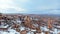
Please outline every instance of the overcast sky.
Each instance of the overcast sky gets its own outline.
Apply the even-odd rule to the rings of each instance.
[[[24,13],[37,14],[60,14],[60,0],[0,0],[0,12],[3,13]]]

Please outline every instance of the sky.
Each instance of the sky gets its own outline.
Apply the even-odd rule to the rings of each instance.
[[[60,14],[60,0],[0,0],[0,13],[22,13],[35,14]]]

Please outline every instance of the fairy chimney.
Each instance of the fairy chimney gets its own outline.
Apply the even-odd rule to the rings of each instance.
[[[52,28],[51,19],[49,17],[48,21],[47,25],[48,23],[48,29],[51,29]]]
[[[24,30],[19,33],[23,34],[27,34],[27,32],[28,31]]]

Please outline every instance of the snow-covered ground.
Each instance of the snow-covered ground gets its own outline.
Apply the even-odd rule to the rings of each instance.
[[[56,28],[53,28],[53,31],[50,30],[45,26],[40,28],[42,29],[40,30],[45,31],[49,31],[50,33],[57,34],[60,32],[60,30]]]
[[[44,34],[44,31],[48,31],[54,34],[58,34],[60,31],[59,29],[53,28],[53,31],[50,31],[45,25],[44,27],[40,26],[40,27],[42,31],[40,34]],[[0,31],[0,34],[21,34],[18,32],[16,32],[16,30],[9,28],[8,31]],[[34,34],[35,31],[37,31],[32,29],[26,28],[25,27],[21,25],[20,28],[21,31],[27,29],[28,29],[28,30],[27,34]],[[1,24],[0,28],[7,28],[9,25],[4,26],[2,22],[2,26]],[[17,21],[11,21],[13,22],[17,22],[17,24],[21,24],[21,21],[19,20],[15,20]],[[38,24],[32,24],[36,27],[38,27]],[[59,28],[60,28],[60,26],[56,26]]]
[[[17,32],[13,29],[8,29],[8,31],[0,31],[0,34],[19,34],[21,33]],[[54,34],[58,34],[60,31],[60,30],[59,30],[55,28],[54,27],[53,31],[50,31],[50,32]],[[41,30],[44,31],[49,31],[49,28],[48,30],[46,26],[45,27],[41,27]],[[33,32],[31,31],[35,31],[37,30],[32,30],[28,32],[26,33],[29,34],[33,34]],[[24,28],[26,27],[21,27],[21,29],[20,27],[21,31],[26,29]],[[41,32],[41,34],[44,34],[44,32]]]
[[[14,31],[16,30],[10,29],[8,29],[8,32],[4,31],[0,31],[0,34],[19,34],[21,33]]]
[[[1,25],[0,28],[6,28],[10,25],[3,26],[5,25]]]

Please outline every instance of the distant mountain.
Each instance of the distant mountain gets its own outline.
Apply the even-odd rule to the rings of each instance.
[[[11,15],[23,15],[34,16],[51,16],[56,17],[60,17],[60,14],[33,14],[21,13],[7,13],[5,14]],[[4,14],[6,13],[2,13]]]

